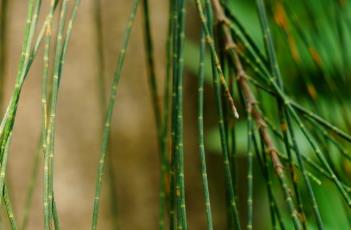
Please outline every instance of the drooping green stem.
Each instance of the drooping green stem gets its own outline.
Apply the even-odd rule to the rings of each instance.
[[[0,140],[1,146],[0,150],[1,164],[1,171],[2,173],[0,183],[0,191],[3,191],[4,186],[4,182],[6,174],[7,159],[8,155],[8,147],[5,147],[11,142],[12,131],[15,117],[17,109],[17,105],[23,83],[24,66],[28,63],[28,55],[25,54],[30,50],[31,43],[36,26],[37,22],[37,18],[40,10],[41,5],[41,1],[37,0],[36,2],[30,1],[29,0],[27,22],[25,32],[25,36],[22,51],[24,54],[22,53],[19,64],[15,88],[12,94],[10,102],[8,106],[0,127]],[[2,200],[0,198],[0,205]]]
[[[295,151],[297,159],[298,164],[303,176],[306,187],[307,187],[309,196],[312,202],[312,206],[314,214],[316,218],[318,227],[319,229],[323,229],[324,228],[319,209],[318,204],[314,195],[313,189],[310,181],[304,166],[301,152],[300,152],[293,128],[290,117],[288,113],[286,113],[287,126],[290,134]]]
[[[205,34],[202,28],[201,34],[200,49],[200,57],[198,83],[198,102],[197,100],[198,115],[197,119],[198,125],[198,140],[199,146],[200,160],[202,180],[203,189],[205,200],[206,215],[207,225],[207,229],[212,230],[213,228],[212,212],[211,208],[210,197],[208,182],[207,176],[206,155],[205,151],[204,130],[204,90],[205,60],[204,62],[205,56],[206,47]]]
[[[6,185],[5,184],[3,191],[3,198],[6,210],[7,215],[9,219],[11,230],[17,230],[17,226],[16,221],[13,210],[9,195],[9,193]]]
[[[266,155],[264,151],[264,144],[262,141],[262,139],[260,135],[261,145],[261,149],[259,149],[259,148],[255,134],[252,135],[252,140],[255,151],[256,157],[260,167],[265,183],[267,192],[269,209],[270,209],[270,214],[272,227],[274,230],[278,230],[278,225],[279,223],[282,230],[285,229],[284,225],[282,221],[279,209],[278,209],[276,201],[273,193],[272,182],[269,170],[269,163],[266,158],[267,158]]]
[[[206,14],[201,0],[196,0],[197,7],[204,30],[206,37],[206,41],[210,49],[212,57],[212,63],[215,67],[215,71],[213,71],[213,84],[215,91],[216,106],[219,122],[219,128],[221,143],[221,147],[223,156],[226,186],[226,190],[228,195],[229,201],[230,218],[235,222],[235,228],[240,230],[240,221],[235,198],[235,194],[233,188],[233,180],[229,161],[229,157],[227,139],[225,132],[224,121],[223,108],[221,88],[221,83],[224,88],[225,94],[228,99],[232,100],[229,89],[226,86],[221,66],[215,49],[214,44],[213,38],[211,30],[208,25],[208,21],[213,21],[208,16],[212,14],[209,12],[210,8],[209,0],[205,2],[207,6],[206,9]],[[233,111],[236,111],[235,107],[232,107]],[[235,105],[232,102],[231,106]]]
[[[49,109],[48,104],[49,93],[48,89],[49,75],[49,61],[51,38],[52,34],[51,29],[51,22],[46,29],[44,52],[44,67],[41,92],[41,98],[42,120],[42,139],[41,143],[42,147],[41,147],[44,154],[44,168],[43,187],[44,185],[43,194],[44,220],[44,228],[49,230],[50,226],[50,212],[51,212],[49,204],[49,153],[47,150],[47,142],[46,137],[47,139],[48,124],[49,120],[48,119],[48,113]],[[51,78],[49,82],[52,82]],[[53,87],[50,85],[50,89]]]
[[[126,29],[125,28],[124,36],[121,49],[119,55],[116,68],[111,86],[111,91],[110,96],[108,102],[107,112],[105,116],[103,135],[99,163],[97,171],[96,187],[93,208],[93,212],[91,229],[96,230],[97,228],[99,208],[100,206],[100,200],[102,185],[102,180],[104,171],[105,161],[108,150],[111,125],[113,111],[116,101],[117,89],[124,63],[127,48],[133,24],[140,0],[134,0]]]
[[[62,75],[63,67],[68,46],[71,35],[73,23],[76,17],[80,1],[76,0],[74,2],[73,9],[70,17],[67,16],[68,12],[68,0],[64,0],[62,3],[59,19],[57,33],[57,37],[56,41],[54,65],[52,77],[52,84],[49,90],[50,96],[47,107],[47,124],[45,134],[45,151],[44,156],[45,160],[44,173],[44,194],[47,196],[44,199],[44,217],[44,224],[45,229],[51,229],[51,220],[53,220],[55,228],[59,228],[59,221],[56,206],[54,195],[54,153],[55,132],[56,122],[56,110],[60,83]],[[55,4],[53,1],[51,6],[53,9]],[[67,27],[65,32],[65,26],[67,22]],[[43,93],[47,93],[44,88]],[[48,34],[47,39],[51,38]],[[45,174],[46,169],[47,173]],[[44,77],[44,79],[48,77]]]
[[[164,120],[167,119],[168,111],[166,115],[161,114],[160,102],[158,92],[158,86],[156,76],[155,66],[154,59],[154,52],[152,36],[151,29],[150,17],[149,0],[143,0],[144,31],[144,38],[146,58],[147,69],[148,75],[148,80],[151,97],[152,104],[157,132],[157,137],[159,149],[160,169],[160,193],[159,197],[160,202],[159,207],[159,228],[164,229],[165,222],[166,196],[166,174],[167,170],[166,153],[166,144],[165,135],[168,135],[165,131],[167,124]],[[164,99],[166,103],[163,111],[168,110],[168,95],[167,97],[168,92],[164,92],[166,93]],[[170,70],[167,69],[167,75]],[[167,87],[167,78],[165,84]],[[170,47],[166,47],[168,52],[169,48]],[[171,68],[168,65],[167,68]]]
[[[44,225],[45,229],[51,229],[51,220],[53,219],[53,215],[54,185],[53,179],[54,179],[54,145],[55,137],[56,115],[56,106],[58,98],[59,87],[59,83],[61,78],[61,70],[63,62],[62,55],[63,57],[63,50],[64,42],[63,40],[66,17],[67,13],[68,1],[64,0],[62,3],[59,20],[58,26],[58,30],[57,34],[55,55],[54,68],[51,89],[50,88],[51,93],[50,98],[48,102],[49,106],[48,111],[47,129],[45,138],[46,144],[45,152],[46,158],[45,160],[47,165],[47,174],[45,178],[44,185],[45,189],[44,193],[46,194],[47,203],[44,203],[46,211],[44,211]],[[46,170],[46,167],[43,168]]]
[[[256,0],[256,4],[258,11],[259,19],[261,24],[261,28],[263,32],[263,36],[269,62],[270,66],[270,71],[275,78],[280,88],[283,88],[283,83],[279,67],[277,60],[275,51],[272,37],[270,29],[268,23],[267,14],[265,9],[264,0]]]
[[[248,218],[247,229],[249,230],[253,229],[253,156],[252,147],[253,129],[253,124],[251,115],[251,111],[248,111],[247,115],[248,129],[248,140],[247,144],[248,164],[248,172],[247,176],[248,186],[248,196],[247,200],[248,212]],[[250,105],[248,109],[249,110],[251,110]]]
[[[170,128],[170,111],[171,87],[172,61],[172,9],[173,7],[172,2],[170,2],[169,9],[168,29],[166,41],[166,73],[164,85],[163,98],[162,120],[161,135],[161,146],[160,150],[161,158],[160,188],[161,192],[163,189],[165,192],[163,195],[160,191],[160,217],[159,224],[160,229],[164,229],[166,218],[166,211],[171,211],[169,206],[167,210],[167,203],[169,203],[170,196],[168,190],[170,190],[169,185],[170,185],[169,180],[171,176],[170,173],[170,168],[169,161],[168,157],[170,156],[169,149],[170,141],[168,137]]]
[[[175,23],[175,33],[173,34],[175,43],[174,46],[174,54],[176,54],[176,64],[173,71],[174,92],[175,94],[172,106],[173,106],[173,120],[174,124],[173,147],[173,153],[174,159],[173,166],[175,181],[175,200],[177,217],[176,228],[187,230],[187,219],[186,212],[185,193],[184,170],[184,155],[183,132],[183,97],[184,59],[183,55],[184,51],[185,27],[185,0],[175,0],[175,12],[177,16]]]
[[[177,8],[177,4],[176,0],[171,0],[170,5],[171,3],[171,33],[172,37],[171,41],[172,47],[171,45],[172,51],[172,63],[171,67],[172,83],[172,87],[171,110],[171,142],[170,177],[170,199],[169,203],[170,209],[169,213],[170,223],[170,230],[174,230],[176,227],[176,193],[175,189],[176,185],[175,166],[176,162],[175,149],[175,134],[177,126],[176,125],[176,92],[177,78],[175,78],[178,64],[177,60],[178,58],[177,46],[178,42],[177,41],[180,36],[177,36],[178,32],[177,25],[178,17]]]
[[[299,216],[302,224],[303,229],[306,229],[306,219],[305,215],[304,206],[302,202],[302,199],[298,184],[298,178],[296,170],[293,163],[293,157],[291,153],[290,144],[288,133],[288,125],[289,125],[286,120],[284,112],[284,108],[282,107],[281,102],[278,101],[279,110],[280,124],[280,128],[283,136],[283,140],[285,147],[288,159],[288,163],[290,178],[291,179],[294,192],[294,194],[296,198],[297,211],[299,212]]]
[[[105,63],[104,50],[103,21],[101,5],[101,0],[94,0],[94,22],[96,45],[96,54],[97,70],[96,81],[101,118],[102,124],[104,118],[106,107],[106,91],[105,82],[106,78],[105,73]],[[112,154],[107,156],[111,159],[107,160],[109,188],[110,204],[110,208],[112,216],[113,228],[118,229],[119,227],[118,212],[116,190],[116,179],[115,172],[113,166],[113,158]]]
[[[3,199],[0,199],[0,205],[4,201],[6,210],[11,224],[11,229],[16,229],[16,225],[13,212],[11,203],[9,199],[7,189],[5,185],[6,170],[7,166],[7,162],[11,140],[15,117],[17,109],[17,105],[20,95],[24,79],[23,75],[25,71],[25,67],[28,62],[28,55],[26,55],[30,48],[33,36],[37,23],[38,15],[40,11],[41,5],[41,0],[34,1],[29,1],[28,5],[27,24],[26,22],[25,32],[22,50],[22,54],[20,58],[16,80],[16,84],[11,97],[10,102],[8,106],[0,126],[0,144],[1,142],[0,151],[1,166],[0,173],[0,190],[3,195]]]

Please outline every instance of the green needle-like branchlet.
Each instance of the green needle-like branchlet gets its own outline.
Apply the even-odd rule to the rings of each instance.
[[[198,115],[197,119],[198,125],[198,135],[199,149],[200,157],[201,171],[203,188],[205,200],[206,215],[207,221],[207,229],[212,230],[213,228],[212,212],[211,208],[210,197],[208,182],[207,176],[206,155],[205,151],[204,130],[204,88],[205,62],[205,58],[206,44],[204,31],[202,30],[201,34],[200,49],[200,57],[198,83],[198,106],[197,104],[198,111]]]
[[[147,65],[148,75],[149,89],[150,89],[152,105],[153,109],[157,132],[157,136],[159,149],[160,169],[160,201],[159,208],[160,216],[159,225],[160,229],[164,229],[165,222],[166,194],[166,158],[166,143],[164,140],[164,129],[165,129],[164,125],[168,125],[162,120],[167,118],[161,113],[161,103],[159,99],[158,90],[158,86],[156,76],[155,66],[154,59],[154,51],[151,30],[150,18],[149,1],[147,0],[143,0],[144,31],[144,39]],[[164,110],[168,109],[168,105],[166,103]],[[168,99],[167,95],[164,96],[166,102]],[[165,84],[167,85],[167,79]]]
[[[101,0],[94,0],[94,24],[96,40],[96,54],[97,68],[96,83],[97,87],[99,104],[101,116],[102,123],[103,125],[103,121],[106,107],[106,95],[105,78],[106,80],[105,71],[104,45],[103,41],[104,37],[103,36],[103,25],[101,4]],[[108,178],[109,184],[110,208],[112,216],[113,222],[113,226],[118,229],[119,224],[118,215],[117,198],[116,185],[115,187],[116,181],[115,172],[113,168],[113,160],[107,160],[108,166]],[[111,159],[113,155],[108,155]]]
[[[301,195],[298,184],[298,180],[297,173],[295,167],[293,163],[293,157],[291,153],[290,144],[288,133],[288,127],[287,129],[288,124],[285,117],[284,110],[284,109],[279,101],[278,102],[279,112],[280,126],[287,155],[290,178],[291,179],[295,197],[296,197],[296,201],[297,209],[299,216],[300,217],[303,229],[306,229],[306,225],[304,208],[303,205]]]
[[[44,225],[45,229],[51,229],[51,221],[53,218],[53,210],[54,194],[53,190],[54,166],[54,143],[55,137],[56,115],[56,106],[58,98],[59,87],[59,83],[61,78],[61,70],[63,62],[61,58],[63,53],[63,44],[64,28],[66,19],[67,11],[67,7],[68,1],[64,0],[62,3],[59,21],[58,28],[56,43],[56,49],[53,76],[53,80],[52,85],[50,90],[51,92],[49,104],[48,115],[48,121],[46,134],[45,138],[46,144],[45,154],[47,158],[46,160],[48,168],[47,176],[44,182],[46,190],[47,198],[47,202],[45,207],[46,211],[44,218]],[[46,168],[43,169],[46,170]]]
[[[108,150],[110,131],[111,124],[113,111],[116,101],[117,89],[124,63],[126,51],[128,44],[133,24],[140,0],[134,0],[128,22],[127,27],[125,30],[121,49],[119,55],[116,69],[114,75],[113,81],[111,85],[111,91],[104,123],[103,137],[102,141],[101,148],[99,163],[97,171],[96,188],[93,207],[93,212],[91,229],[96,230],[97,228],[99,208],[100,206],[100,200],[102,185],[102,180],[104,171],[105,161]]]
[[[43,185],[44,185],[43,195],[44,197],[43,201],[44,213],[44,227],[49,229],[50,221],[50,213],[51,211],[49,205],[49,157],[47,149],[47,144],[46,140],[48,128],[48,110],[49,112],[48,103],[48,96],[49,68],[49,64],[50,46],[52,33],[51,30],[51,23],[47,26],[45,38],[44,55],[44,67],[41,92],[41,97],[42,119],[42,140],[41,142],[44,155],[44,178],[43,176],[44,181]],[[50,88],[53,86],[51,84]]]
[[[59,20],[56,40],[55,55],[52,79],[52,83],[50,88],[46,88],[43,86],[42,96],[44,100],[42,103],[43,117],[46,117],[45,126],[46,129],[44,133],[45,146],[43,146],[44,154],[44,211],[44,225],[45,229],[52,229],[51,220],[53,220],[55,228],[59,228],[59,221],[55,202],[54,193],[53,175],[54,171],[54,145],[55,137],[56,115],[56,110],[60,83],[62,75],[63,67],[67,49],[71,34],[73,22],[76,17],[78,8],[80,1],[76,0],[74,3],[72,12],[70,17],[67,16],[68,12],[68,0],[64,0],[62,3]],[[44,63],[44,75],[43,82],[48,81],[47,76],[48,60],[50,45],[50,32],[51,27],[49,23],[47,29]],[[52,2],[51,9],[55,9],[55,2]],[[50,91],[50,97],[43,95]],[[67,27],[65,32],[66,21],[67,23]],[[50,100],[46,102],[47,98]]]
[[[263,36],[267,53],[268,59],[270,64],[270,68],[271,72],[276,79],[276,80],[278,84],[281,88],[283,83],[279,67],[277,60],[273,42],[271,33],[270,28],[268,24],[268,21],[264,3],[264,0],[256,0],[256,4],[258,9],[258,13],[263,33]]]
[[[184,155],[183,132],[183,78],[184,60],[183,56],[184,50],[185,28],[185,0],[175,0],[174,15],[175,16],[173,27],[173,53],[174,57],[173,62],[173,88],[172,111],[172,153],[173,157],[172,161],[173,181],[173,199],[176,209],[176,225],[177,229],[187,230],[187,219],[186,212],[185,193],[184,170]]]
[[[211,51],[212,63],[215,69],[213,72],[213,83],[215,91],[216,102],[216,106],[219,119],[219,128],[221,143],[222,152],[224,160],[224,169],[225,173],[226,189],[228,196],[230,218],[234,221],[236,229],[240,229],[240,222],[235,196],[233,182],[229,160],[227,138],[225,134],[224,118],[222,102],[222,96],[220,84],[221,79],[223,79],[225,83],[224,77],[220,63],[215,49],[211,30],[209,27],[208,22],[212,22],[211,16],[210,7],[209,1],[206,1],[206,13],[205,13],[203,5],[200,0],[196,0],[197,7],[206,37],[206,41]],[[225,94],[228,99],[228,92],[231,99],[229,88],[224,86]]]
[[[253,105],[248,105],[247,119],[248,125],[248,140],[247,144],[248,164],[248,172],[247,176],[248,184],[248,196],[247,200],[248,212],[248,218],[247,229],[249,230],[253,229],[253,155],[252,148],[253,130],[253,125],[250,108]]]
[[[169,8],[167,39],[166,40],[166,73],[163,92],[164,93],[163,100],[162,118],[161,145],[161,161],[160,188],[161,192],[165,186],[165,194],[160,193],[160,218],[159,223],[160,229],[164,229],[166,218],[166,211],[170,212],[170,207],[167,207],[167,203],[169,203],[169,195],[167,189],[169,185],[170,171],[169,161],[168,157],[170,156],[168,147],[171,141],[168,139],[170,127],[170,111],[171,87],[172,61],[171,63],[172,57],[172,3],[170,3]],[[165,204],[161,203],[165,202]],[[164,209],[167,211],[162,210]]]
[[[17,228],[17,226],[13,210],[9,195],[9,193],[6,185],[5,184],[3,191],[3,198],[6,210],[7,215],[10,223],[11,230],[16,230]]]
[[[24,78],[23,76],[25,72],[25,67],[28,62],[28,56],[31,45],[37,22],[38,16],[40,10],[41,4],[41,0],[35,1],[29,1],[28,5],[27,24],[26,22],[25,32],[22,50],[22,54],[20,58],[16,80],[16,84],[11,97],[10,102],[7,108],[0,127],[0,141],[1,145],[0,149],[1,167],[1,173],[0,186],[1,194],[3,194],[3,199],[0,200],[0,204],[4,200],[5,205],[11,225],[11,229],[16,229],[16,225],[14,220],[14,216],[11,203],[9,199],[7,189],[5,185],[5,181],[7,161],[9,152],[9,147],[11,140],[13,126],[17,109],[17,104],[19,99]]]
[[[291,123],[290,118],[288,113],[286,113],[287,124],[288,128],[292,141],[295,151],[298,164],[303,176],[304,180],[305,183],[308,190],[308,193],[312,203],[312,207],[317,221],[318,227],[319,229],[323,229],[323,223],[321,217],[321,216],[318,205],[316,199],[314,195],[313,189],[303,162],[302,155],[299,149],[294,132],[293,127]]]
[[[265,182],[267,192],[269,209],[270,209],[270,213],[272,228],[275,230],[279,229],[278,226],[277,219],[280,225],[280,229],[285,229],[281,217],[279,209],[278,210],[277,205],[273,192],[272,183],[270,174],[269,169],[269,163],[266,158],[266,155],[264,151],[264,145],[261,138],[260,137],[261,143],[261,149],[259,148],[255,134],[252,135],[252,140],[257,160],[261,169],[262,175]]]
[[[1,162],[2,182],[0,182],[0,190],[3,191],[6,170],[8,150],[7,146],[11,139],[11,135],[13,127],[17,109],[17,105],[20,95],[21,89],[23,84],[24,78],[25,67],[28,62],[29,58],[28,56],[34,32],[36,27],[38,15],[40,10],[41,4],[41,0],[34,1],[36,2],[30,1],[29,3],[27,21],[25,32],[25,37],[22,50],[22,54],[20,60],[16,82],[15,88],[12,95],[10,103],[8,106],[0,127],[1,148],[0,149]],[[1,198],[0,203],[1,205]]]
[[[175,164],[176,161],[175,156],[175,143],[176,121],[176,106],[175,108],[176,102],[176,77],[175,79],[178,63],[177,61],[178,57],[178,53],[176,49],[177,45],[177,39],[178,39],[177,35],[178,31],[177,26],[177,20],[178,16],[177,9],[177,4],[176,0],[171,0],[170,4],[171,4],[171,30],[172,58],[171,72],[172,78],[172,86],[171,109],[171,147],[170,172],[170,197],[169,204],[170,208],[169,215],[170,221],[169,225],[170,230],[174,230],[176,227],[176,196],[175,185],[176,187]]]

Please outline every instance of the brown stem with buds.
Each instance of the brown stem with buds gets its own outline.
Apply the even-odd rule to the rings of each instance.
[[[212,0],[213,9],[214,9],[218,25],[219,25],[223,32],[224,36],[225,48],[232,60],[235,66],[237,71],[237,75],[238,85],[241,90],[246,103],[247,112],[251,114],[254,119],[259,132],[264,143],[267,148],[267,152],[271,159],[276,173],[280,182],[285,195],[291,214],[293,218],[296,229],[301,229],[300,221],[298,218],[298,213],[295,208],[285,174],[283,165],[280,160],[277,150],[269,133],[267,127],[267,125],[263,117],[259,107],[256,102],[256,98],[251,90],[247,81],[247,76],[238,54],[238,48],[231,34],[230,29],[228,25],[228,20],[220,3],[218,0]]]

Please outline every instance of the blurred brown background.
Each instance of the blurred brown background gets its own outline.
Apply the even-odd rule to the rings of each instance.
[[[62,229],[89,229],[91,223],[92,205],[95,188],[96,171],[101,141],[101,114],[98,100],[96,39],[94,27],[94,0],[82,0],[66,59],[59,96],[55,150],[55,177],[54,188]],[[118,202],[119,223],[120,229],[158,229],[158,208],[159,164],[155,129],[147,83],[142,32],[141,10],[139,9],[129,46],[114,113],[112,129],[111,157],[116,178],[115,182]],[[40,84],[42,73],[42,49],[31,69],[30,75],[25,84],[20,101],[11,148],[9,163],[9,182],[16,215],[19,224],[22,220],[26,190],[30,177],[33,159],[39,139],[41,115],[40,104]],[[185,88],[187,101],[185,105],[186,175],[188,210],[188,217],[190,221],[190,229],[203,229],[205,225],[198,158],[196,147],[195,118],[195,80],[187,75]],[[126,24],[132,1],[120,0],[102,0],[104,51],[106,63],[106,88],[108,93],[124,29]],[[9,4],[8,50],[7,59],[5,106],[9,100],[14,84],[21,47],[28,1],[12,0]],[[158,79],[162,82],[165,72],[165,38],[167,27],[167,1],[157,0],[150,0],[151,16]],[[42,192],[42,165],[41,163],[39,181],[36,186],[34,200],[30,216],[29,229],[43,229]],[[100,210],[99,229],[112,229],[112,219],[109,207],[109,184],[106,179],[103,185],[102,206]],[[213,189],[212,194],[215,200],[213,209],[220,209],[222,190]],[[214,166],[210,170],[220,170],[220,159],[214,156],[209,156]],[[225,215],[215,213],[215,226],[219,227],[223,224]],[[217,178],[210,178],[210,183],[219,183]],[[192,12],[188,12],[190,20],[195,20]],[[47,1],[42,9],[47,9]],[[39,23],[39,29],[42,24],[42,19]]]

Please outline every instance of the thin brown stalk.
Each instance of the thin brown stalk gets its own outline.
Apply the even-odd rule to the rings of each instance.
[[[220,3],[219,0],[212,0],[213,8],[219,25],[223,32],[224,36],[225,49],[231,57],[237,71],[238,84],[243,94],[243,96],[248,106],[247,110],[253,118],[264,143],[267,149],[267,153],[268,153],[272,161],[274,169],[283,189],[286,201],[287,201],[294,223],[296,229],[301,229],[301,223],[298,217],[298,212],[297,212],[292,199],[285,174],[284,168],[278,155],[278,152],[268,131],[267,126],[264,120],[261,112],[259,107],[256,102],[256,99],[248,84],[245,70],[237,53],[237,46],[231,35],[230,31],[230,27],[228,25],[228,20]]]

